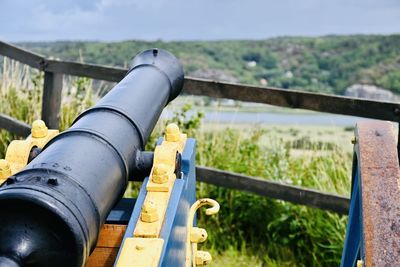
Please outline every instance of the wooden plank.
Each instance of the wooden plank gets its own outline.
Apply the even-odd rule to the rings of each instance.
[[[0,129],[3,129],[22,137],[27,137],[31,132],[31,126],[25,123],[7,115],[3,114],[0,113]]]
[[[341,214],[348,214],[349,208],[349,199],[342,196],[326,193],[315,190],[269,181],[261,178],[251,177],[239,174],[206,167],[196,167],[197,179],[199,181],[227,188],[234,189],[272,198],[288,201],[297,204],[299,204],[331,211]]]
[[[123,237],[127,227],[127,225],[109,224],[105,224],[100,232],[97,244],[97,247],[108,247],[119,248],[121,244]]]
[[[46,58],[40,55],[15,46],[5,42],[0,42],[0,55],[2,55],[21,62],[39,70],[61,73],[69,75],[87,77],[100,80],[115,82],[119,82],[125,76],[127,69],[115,67],[110,67],[92,64],[85,64],[74,62],[62,61],[46,59]]]
[[[34,68],[41,69],[41,71],[44,67],[44,57],[26,50],[4,42],[0,41],[0,55],[2,55],[21,62],[30,66]]]
[[[400,104],[392,102],[384,102],[316,93],[295,90],[291,90],[268,87],[260,87],[201,79],[189,77],[185,77],[185,81],[184,92],[195,95],[230,99],[248,102],[260,103],[291,108],[296,108],[331,113],[394,121],[400,122]],[[41,56],[36,54],[0,41],[0,54],[22,62],[38,69],[50,72],[54,72],[115,82],[121,81],[128,69],[110,67],[72,62],[50,60],[46,59]]]
[[[266,88],[230,83],[207,80],[187,77],[185,80],[184,91],[189,94],[237,100],[248,102],[261,103],[284,107],[304,109],[323,112],[364,117],[369,118],[394,121],[400,121],[400,104],[392,102],[384,102],[354,98],[292,90],[274,88],[270,87]]]
[[[88,267],[110,267],[114,266],[115,261],[118,254],[119,249],[117,248],[108,248],[100,247],[95,249],[89,258],[85,266]]]
[[[123,239],[123,237],[127,227],[127,225],[105,224],[100,232],[96,247],[94,251],[91,254],[86,264],[86,267],[109,267],[113,266]]]
[[[76,76],[87,77],[95,79],[108,81],[115,82],[119,82],[126,75],[127,69],[103,66],[91,64],[85,64],[73,62],[60,61],[52,60],[46,60],[46,70],[52,72],[62,73]]]
[[[62,85],[63,81],[63,75],[59,73],[45,72],[44,83],[44,87],[42,101],[42,118],[48,127],[52,129],[58,129],[59,127],[60,112],[61,104]]]

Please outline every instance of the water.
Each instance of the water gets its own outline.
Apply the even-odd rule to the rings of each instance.
[[[265,124],[296,125],[312,125],[335,126],[354,126],[358,121],[365,120],[370,120],[365,118],[351,116],[312,112],[313,113],[281,113],[271,112],[273,113],[265,112],[245,112],[223,111],[206,111],[203,120],[205,122],[219,123],[236,124],[244,123]],[[173,114],[173,110],[167,109],[162,113],[162,118],[171,118]],[[196,112],[192,110],[188,112],[189,116]]]

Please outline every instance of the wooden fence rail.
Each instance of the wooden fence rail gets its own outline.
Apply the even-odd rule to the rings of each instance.
[[[347,197],[322,192],[315,190],[285,184],[266,180],[261,178],[247,176],[231,172],[216,169],[207,167],[196,167],[196,176],[198,181],[223,187],[243,191],[267,197],[291,202],[296,204],[300,204],[331,211],[341,214],[348,214],[350,201]]]
[[[23,137],[27,137],[30,133],[31,129],[30,125],[27,124],[7,115],[0,113],[0,129],[4,129],[19,136]]]
[[[304,109],[323,112],[348,115],[400,122],[400,103],[368,100],[301,91],[267,87],[260,87],[186,77],[184,87],[184,92],[195,95],[267,104],[284,107]],[[118,82],[125,76],[127,69],[64,61],[53,60],[4,42],[0,42],[0,55],[19,61],[32,67],[45,72],[42,113],[42,118],[50,128],[59,128],[59,116],[62,92],[62,83],[63,75],[72,75],[114,82]],[[229,188],[242,190],[260,195],[333,211],[343,214],[348,212],[349,200],[345,197],[323,193],[318,191],[273,182],[215,169],[198,166],[197,170],[200,181]],[[5,129],[20,136],[27,136],[30,130],[30,126],[6,115],[0,113],[0,129]]]

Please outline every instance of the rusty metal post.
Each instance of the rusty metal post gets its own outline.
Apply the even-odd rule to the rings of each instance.
[[[356,131],[356,140],[354,148],[355,156],[353,168],[353,181],[351,205],[341,266],[354,266],[359,263],[365,266],[400,266],[400,172],[398,156],[396,149],[396,134],[392,123],[381,121],[365,121],[357,124]]]

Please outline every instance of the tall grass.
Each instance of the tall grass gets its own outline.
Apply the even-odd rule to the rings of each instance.
[[[203,184],[199,184],[199,196],[211,196],[221,203],[221,211],[217,217],[209,219],[201,217],[200,222],[206,221],[208,229],[212,229],[210,236],[210,244],[212,248],[222,251],[232,246],[239,250],[244,247],[254,255],[272,265],[272,261],[278,266],[335,266],[339,264],[345,230],[346,218],[332,213],[240,192]],[[273,133],[266,133],[262,131],[255,131],[246,136],[242,131],[234,130],[229,130],[219,133],[198,134],[198,160],[199,164],[284,182],[336,193],[344,193],[349,187],[349,164],[351,160],[349,155],[336,150],[331,152],[328,156],[317,156],[291,157],[290,148],[286,148],[283,141],[277,139]],[[263,135],[269,142],[260,144],[259,140]]]
[[[43,73],[35,69],[32,69],[18,62],[3,58],[2,71],[0,78],[0,112],[11,116],[25,122],[30,123],[41,117],[41,113],[43,86]],[[60,129],[64,130],[70,125],[79,113],[91,106],[99,99],[98,95],[92,91],[92,80],[84,78],[65,77],[63,81],[63,94],[61,107],[60,124]],[[0,130],[0,156],[4,156],[4,152],[8,143],[12,140],[19,138],[3,130]]]
[[[339,265],[347,217],[324,211],[307,207],[205,184],[198,182],[197,197],[214,197],[221,205],[221,211],[217,216],[205,218],[200,212],[198,222],[209,231],[209,239],[203,246],[214,251],[214,266],[335,266]],[[306,143],[301,141],[305,137],[298,133],[299,142],[287,142],[282,136],[282,129],[242,128],[213,128],[201,126],[201,115],[187,117],[187,106],[173,118],[184,130],[197,139],[197,164],[213,167],[282,182],[316,189],[329,192],[348,195],[350,186],[350,173],[351,155],[339,146],[317,143],[308,138]],[[40,117],[43,77],[40,73],[21,66],[17,63],[5,60],[3,64],[3,71],[0,82],[0,111],[29,123]],[[76,79],[66,78],[64,84],[61,119],[61,129],[67,128],[78,114],[96,102],[99,97],[93,92],[91,80],[83,78]],[[3,156],[7,144],[15,137],[8,133],[0,130],[0,156]],[[160,122],[152,136],[152,141],[161,134],[162,126],[167,122]],[[293,156],[293,150],[300,148],[313,152]]]

